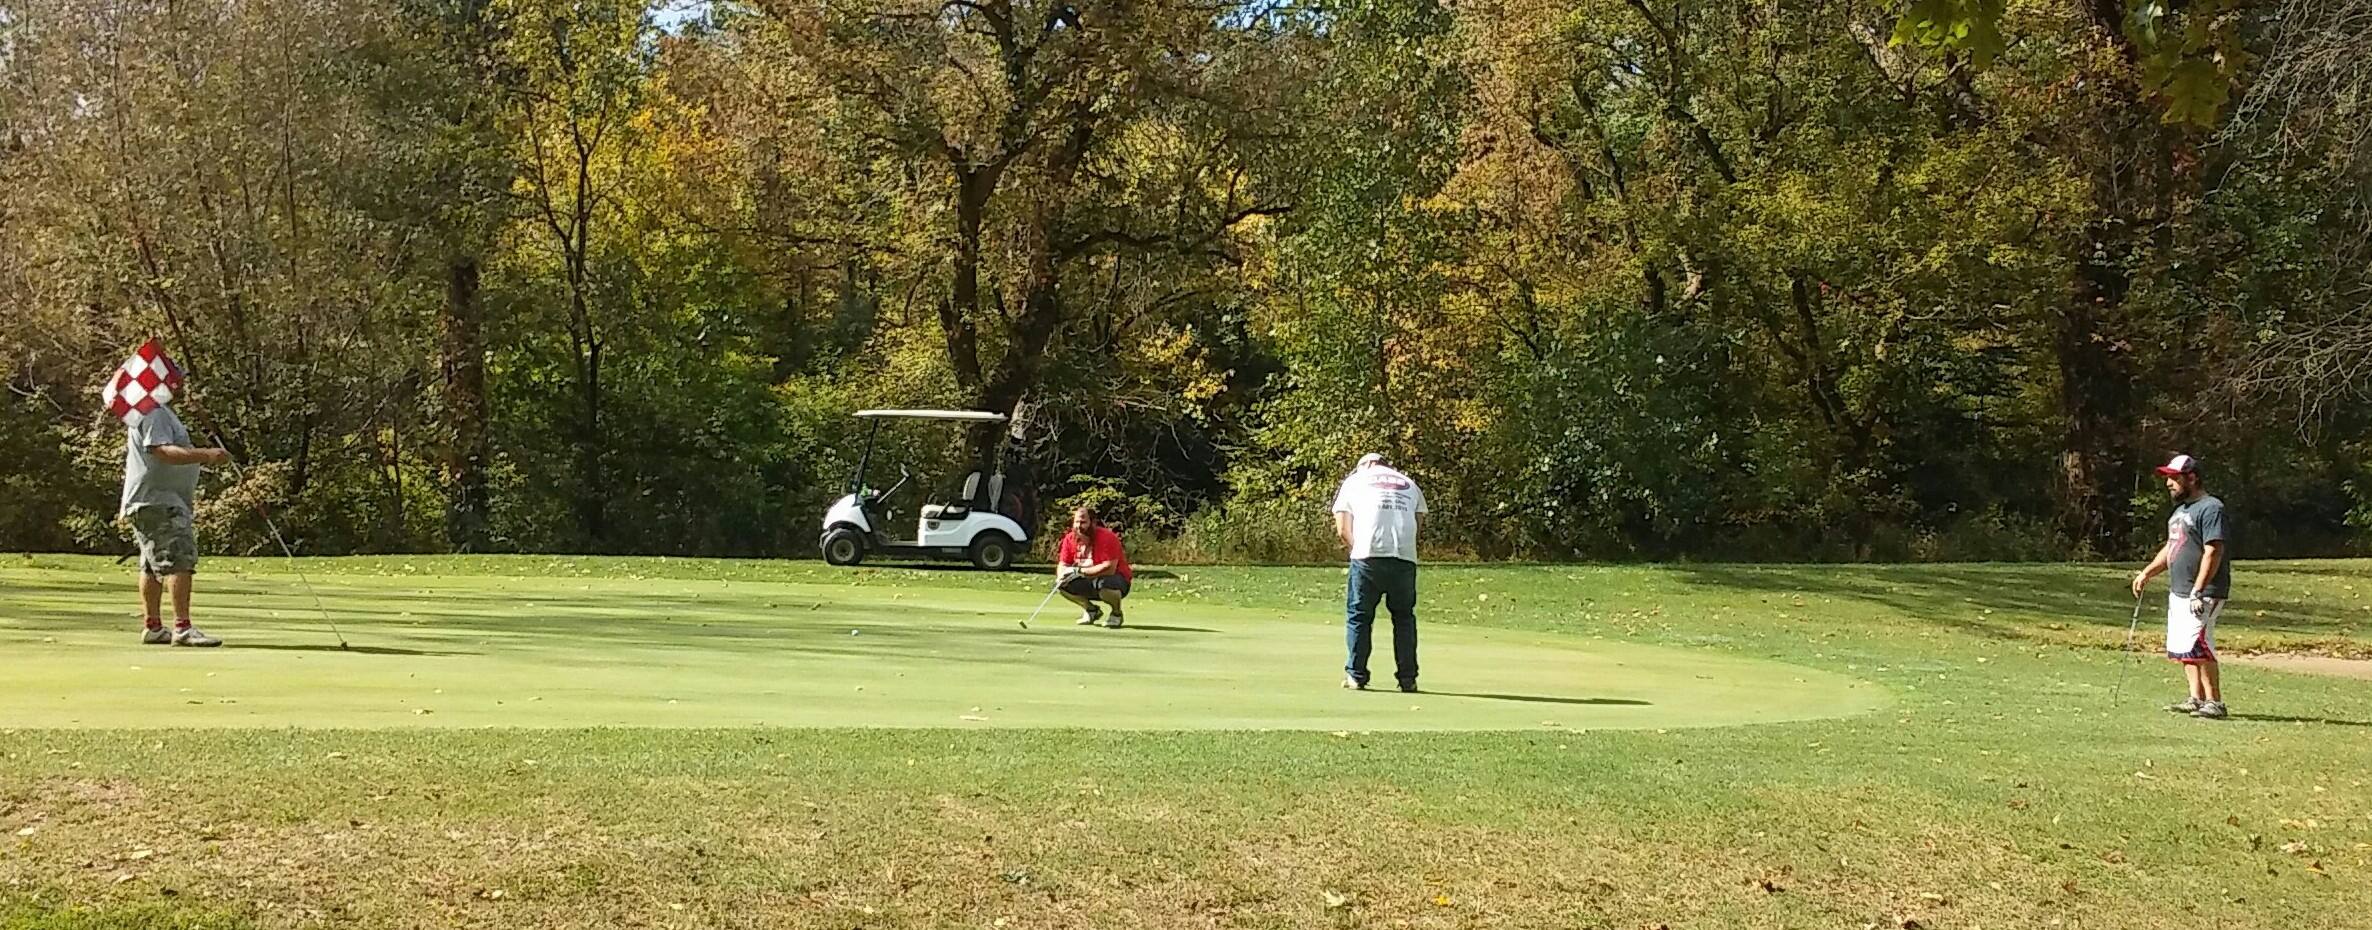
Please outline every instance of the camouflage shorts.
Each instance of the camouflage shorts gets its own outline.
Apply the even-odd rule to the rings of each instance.
[[[199,560],[190,509],[176,505],[148,505],[133,511],[127,518],[132,526],[140,555],[142,571],[154,578],[194,572]]]

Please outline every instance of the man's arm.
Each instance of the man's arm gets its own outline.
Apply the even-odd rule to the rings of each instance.
[[[1336,511],[1334,515],[1336,532],[1339,541],[1346,549],[1352,545],[1352,515],[1347,511]]]
[[[2203,597],[2209,583],[2215,576],[2219,564],[2223,558],[2224,545],[2221,539],[2204,543],[2200,568],[2192,587],[2194,598]]]
[[[2150,580],[2167,569],[2172,553],[2172,541],[2162,546],[2152,561],[2132,578],[2131,590],[2138,599]]]
[[[149,452],[165,463],[173,465],[208,464],[221,464],[229,461],[229,455],[226,449],[218,447],[196,448],[177,445],[158,445],[148,447]]]

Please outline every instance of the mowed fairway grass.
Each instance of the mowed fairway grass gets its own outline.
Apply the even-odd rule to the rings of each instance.
[[[650,559],[372,558],[303,563],[354,648],[341,650],[283,561],[211,560],[202,581],[201,618],[232,645],[216,651],[139,646],[128,572],[103,559],[8,556],[0,561],[0,927],[214,927],[2372,927],[2372,684],[2233,666],[2226,673],[2235,719],[2214,724],[2159,712],[2180,690],[2171,666],[2118,653],[2131,607],[2120,568],[2091,566],[1728,567],[1431,566],[1423,578],[1426,694],[1340,691],[1340,568],[1179,568],[1145,573],[1125,630],[1077,628],[1060,600],[1025,631],[1044,578],[915,568]],[[2372,562],[2243,563],[2220,637],[2228,651],[2372,652]]]

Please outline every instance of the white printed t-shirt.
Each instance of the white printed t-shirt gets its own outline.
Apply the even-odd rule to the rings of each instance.
[[[1402,473],[1385,465],[1373,465],[1353,472],[1340,487],[1331,511],[1351,514],[1351,559],[1394,558],[1413,562],[1417,560],[1417,516],[1428,512],[1423,492],[1414,481]]]

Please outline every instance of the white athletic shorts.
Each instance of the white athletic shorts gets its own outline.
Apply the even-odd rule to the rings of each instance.
[[[2170,660],[2187,663],[2202,663],[2214,661],[2213,634],[2216,620],[2225,603],[2224,599],[2210,598],[2203,600],[2203,610],[2195,612],[2191,609],[2189,596],[2169,594],[2165,653]]]

